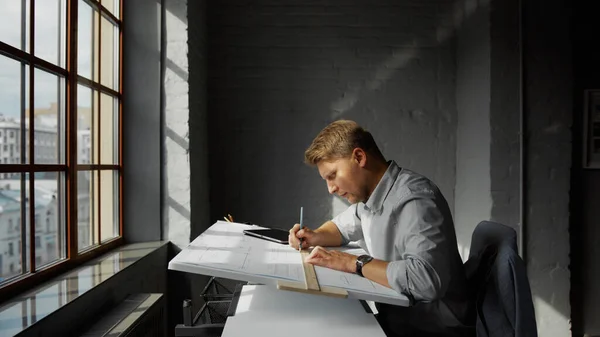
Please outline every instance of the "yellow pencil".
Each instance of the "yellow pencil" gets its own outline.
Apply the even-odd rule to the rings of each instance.
[[[222,217],[226,220],[224,221],[231,222],[227,217]]]

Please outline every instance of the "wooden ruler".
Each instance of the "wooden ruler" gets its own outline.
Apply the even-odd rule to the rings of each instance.
[[[305,262],[306,258],[310,253],[306,250],[302,250],[301,253],[302,262],[305,276],[305,282],[306,288],[311,290],[320,291],[320,287],[318,281],[314,267],[312,264]]]
[[[347,298],[348,294],[346,290],[333,287],[320,287],[314,266],[314,265],[304,262],[309,253],[307,250],[302,250],[300,255],[301,255],[305,279],[304,283],[284,281],[278,281],[277,288],[283,290],[287,290],[306,293],[336,297]]]

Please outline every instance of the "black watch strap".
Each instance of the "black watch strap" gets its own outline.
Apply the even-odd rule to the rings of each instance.
[[[358,276],[364,277],[363,273],[362,272],[362,268],[368,263],[373,260],[373,257],[372,257],[368,255],[359,255],[356,261],[356,274],[360,275]]]

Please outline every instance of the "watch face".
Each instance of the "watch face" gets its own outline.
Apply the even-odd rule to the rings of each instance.
[[[362,255],[358,257],[358,262],[359,260],[361,264],[363,264],[370,261],[373,258],[370,256],[366,255]]]
[[[362,271],[362,267],[367,263],[373,259],[374,258],[368,255],[362,255],[357,257],[356,266],[356,273],[361,276],[363,276]]]

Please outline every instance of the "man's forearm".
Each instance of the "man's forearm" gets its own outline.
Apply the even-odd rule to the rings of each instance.
[[[362,270],[364,277],[370,280],[389,288],[392,288],[388,281],[387,276],[387,268],[388,262],[380,260],[374,259],[372,261],[364,266]]]
[[[343,241],[342,236],[336,224],[331,221],[327,221],[322,225],[314,231],[317,235],[316,239],[317,239],[314,245],[325,246],[340,246]]]

